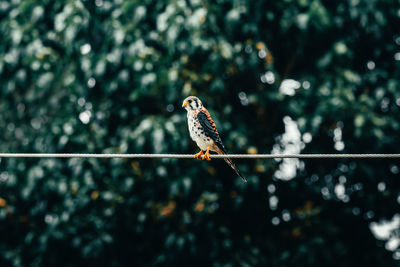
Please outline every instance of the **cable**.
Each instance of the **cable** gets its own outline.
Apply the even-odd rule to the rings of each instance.
[[[194,155],[190,154],[109,154],[75,153],[0,153],[0,157],[9,158],[168,158],[189,159],[193,159]],[[400,154],[233,154],[227,155],[211,155],[210,158],[218,159],[225,158],[232,158],[252,159],[256,158],[261,159],[288,158],[311,158],[315,159],[340,158],[400,158]]]

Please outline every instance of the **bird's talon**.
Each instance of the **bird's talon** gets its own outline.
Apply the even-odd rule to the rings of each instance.
[[[210,161],[211,160],[210,157],[210,153],[207,151],[202,157],[203,161],[204,160]]]
[[[201,156],[203,155],[203,151],[201,150],[200,152],[194,155],[194,159],[195,158],[199,160],[202,160]]]

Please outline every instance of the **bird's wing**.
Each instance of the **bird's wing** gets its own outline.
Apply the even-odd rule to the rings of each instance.
[[[218,132],[216,128],[216,126],[209,113],[203,106],[202,109],[198,112],[197,117],[201,126],[202,126],[205,132],[206,136],[212,138],[216,145],[218,149],[215,151],[219,154],[227,154],[226,150],[223,144]],[[236,173],[236,174],[242,178],[245,183],[246,181],[245,177],[240,173],[240,172],[234,163],[230,158],[224,158],[224,159],[228,164]]]
[[[202,109],[198,112],[197,117],[198,120],[200,124],[203,128],[205,132],[205,135],[211,138],[222,151],[226,153],[226,150],[223,144],[218,132],[216,128],[216,126],[209,113],[203,106]]]

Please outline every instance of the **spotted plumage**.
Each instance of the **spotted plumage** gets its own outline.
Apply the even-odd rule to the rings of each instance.
[[[189,130],[190,136],[194,142],[198,145],[201,150],[199,153],[195,154],[194,158],[205,160],[203,159],[210,160],[210,156],[209,151],[213,151],[219,154],[228,154],[223,144],[214,122],[206,108],[203,106],[201,100],[194,96],[189,96],[184,100],[182,105],[187,111],[188,126]],[[224,161],[225,160],[232,169],[246,182],[246,180],[241,174],[236,166],[231,159],[225,157]]]

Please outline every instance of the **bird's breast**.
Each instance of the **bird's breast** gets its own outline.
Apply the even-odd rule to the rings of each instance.
[[[192,115],[190,117],[188,113],[188,125],[191,138],[192,138],[195,142],[197,138],[199,138],[202,133],[203,133],[202,128],[198,120],[194,114],[190,114]]]
[[[188,111],[188,126],[190,134],[191,137],[193,141],[195,141],[198,146],[203,150],[207,150],[208,145],[212,145],[213,143],[212,139],[210,137],[206,136],[205,132],[198,119],[197,118],[196,114],[191,112],[190,114]]]

